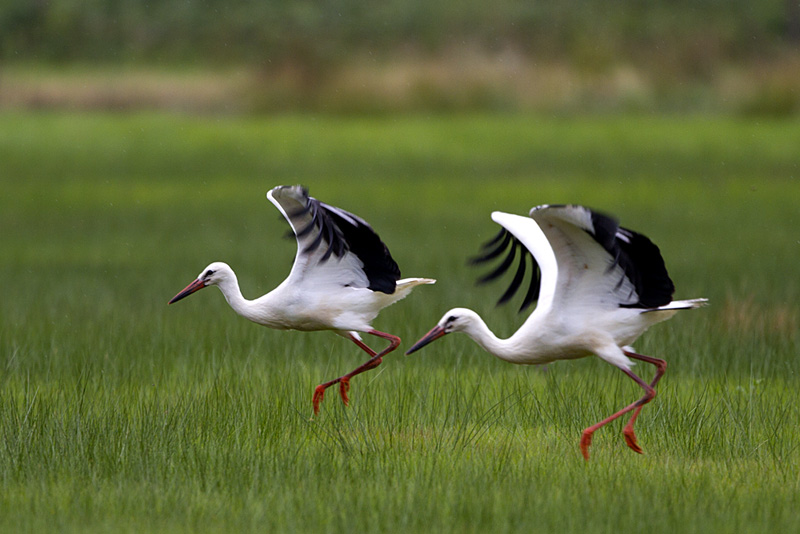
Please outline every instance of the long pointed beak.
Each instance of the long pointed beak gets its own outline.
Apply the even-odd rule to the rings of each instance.
[[[405,355],[408,355],[420,349],[426,345],[439,338],[443,336],[448,333],[440,326],[438,325],[432,329],[423,337],[413,345],[410,349],[405,352]]]
[[[168,304],[171,304],[180,300],[201,289],[206,287],[203,281],[199,279],[196,279],[180,292],[169,301]]]

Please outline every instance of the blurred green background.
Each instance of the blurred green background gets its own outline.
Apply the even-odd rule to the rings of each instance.
[[[448,1],[390,0],[367,4],[354,0],[319,1],[166,0],[2,0],[0,10],[0,107],[163,108],[224,112],[295,110],[346,112],[471,110],[618,111],[703,111],[777,115],[796,114],[800,108],[800,8],[794,0],[766,0],[761,2],[702,0],[604,2],[599,0],[462,2]]]
[[[800,530],[800,403],[800,207],[800,61],[798,1],[459,2],[225,1],[0,0],[0,455],[0,531],[121,532],[698,532],[795,532]],[[528,369],[492,359],[461,335],[407,358],[395,352],[379,369],[354,381],[349,409],[330,392],[319,417],[309,421],[313,386],[362,362],[358,349],[330,333],[271,332],[237,317],[213,288],[173,307],[165,303],[213,259],[233,265],[247,298],[268,292],[287,275],[295,250],[284,221],[263,195],[274,185],[304,183],[315,197],[361,215],[379,231],[406,275],[439,279],[379,315],[374,327],[400,335],[405,350],[453,305],[473,306],[504,337],[525,319],[512,306],[494,307],[503,285],[473,286],[477,273],[464,260],[497,231],[488,214],[496,209],[520,214],[540,203],[581,203],[610,212],[660,245],[680,298],[708,297],[711,304],[652,329],[635,345],[641,352],[667,358],[670,368],[636,426],[645,455],[635,455],[621,442],[621,422],[596,435],[588,465],[577,450],[580,431],[641,394],[627,377],[595,358]]]

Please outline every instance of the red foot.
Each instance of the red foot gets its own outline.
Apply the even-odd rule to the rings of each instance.
[[[325,390],[324,386],[321,385],[316,387],[312,400],[314,412],[315,415],[318,415],[319,411],[319,405],[324,398]]]
[[[345,406],[349,406],[349,399],[347,394],[350,388],[349,378],[343,377],[339,383],[340,395],[342,399]]]
[[[586,461],[590,460],[589,459],[589,448],[592,442],[592,432],[584,431],[581,440],[580,445],[581,451]]]
[[[627,444],[631,449],[640,454],[644,452],[638,444],[637,439],[634,433],[633,428],[629,428],[626,426],[623,432],[624,437]]]

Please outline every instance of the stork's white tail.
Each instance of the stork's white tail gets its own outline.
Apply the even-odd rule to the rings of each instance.
[[[649,310],[645,310],[645,312],[655,311],[678,310],[698,308],[708,305],[708,298],[697,298],[695,299],[673,301],[666,305],[655,308]]]
[[[422,278],[406,278],[397,281],[396,284],[398,286],[403,286],[407,285],[411,287],[414,287],[418,285],[427,284],[432,284],[436,283],[436,279]]]
[[[393,302],[404,298],[415,286],[426,284],[434,284],[437,280],[426,278],[405,278],[397,281],[395,292],[390,297]]]

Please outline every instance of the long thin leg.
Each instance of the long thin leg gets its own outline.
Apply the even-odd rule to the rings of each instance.
[[[656,375],[651,384],[645,382],[632,372],[626,369],[620,369],[635,381],[644,389],[645,393],[643,397],[601,421],[587,428],[583,432],[580,447],[584,457],[588,462],[589,456],[588,448],[591,444],[593,433],[598,429],[628,412],[635,410],[634,414],[624,430],[625,439],[628,446],[638,453],[642,452],[633,433],[633,424],[642,407],[653,399],[657,395],[654,387],[658,382],[666,369],[666,362],[660,359],[649,357],[626,351],[626,355],[638,360],[653,364],[657,367]]]
[[[656,366],[656,373],[649,386],[654,389],[665,372],[667,365],[665,360],[638,354],[633,352],[624,351],[627,356],[632,358],[652,364]],[[638,443],[634,431],[634,424],[644,404],[640,404],[635,410],[628,423],[624,428],[623,433],[625,439],[628,446],[636,452],[641,453],[643,452]]]
[[[349,338],[361,348],[370,355],[370,359],[349,373],[330,381],[317,386],[314,393],[312,401],[315,415],[319,413],[319,405],[324,397],[325,389],[339,382],[340,387],[340,395],[345,405],[349,405],[349,399],[347,394],[349,390],[349,382],[352,377],[374,368],[381,364],[383,357],[394,350],[400,345],[401,341],[399,337],[372,329],[368,333],[389,340],[390,342],[389,346],[381,352],[377,353],[360,340],[350,334]]]

